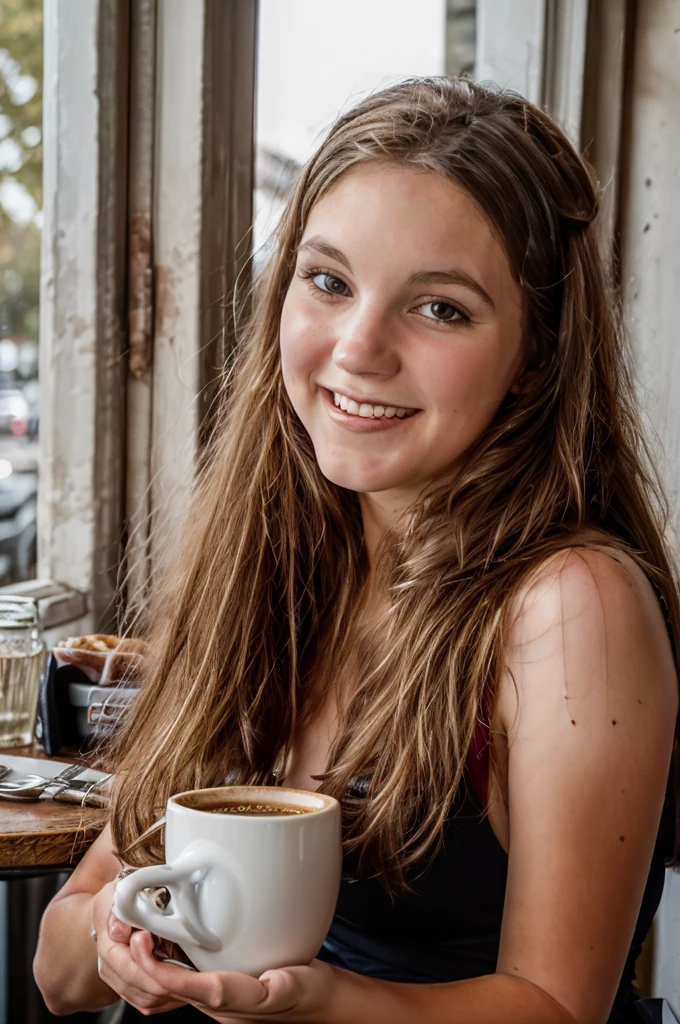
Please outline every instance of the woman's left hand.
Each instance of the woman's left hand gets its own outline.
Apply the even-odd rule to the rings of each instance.
[[[258,979],[236,972],[194,972],[159,961],[153,956],[154,940],[148,931],[141,930],[133,933],[130,939],[130,950],[133,958],[146,974],[166,990],[169,997],[191,1004],[221,1024],[234,1024],[239,1021],[323,1022],[334,1004],[340,971],[316,959],[309,965],[267,971]]]

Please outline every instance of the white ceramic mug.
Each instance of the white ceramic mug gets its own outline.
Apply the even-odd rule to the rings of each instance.
[[[332,797],[311,792],[275,787],[230,786],[176,794],[167,803],[165,834],[166,863],[138,869],[117,882],[112,912],[122,921],[177,943],[199,970],[231,970],[258,976],[268,969],[309,963],[317,954],[331,924],[339,890],[342,857],[340,806]],[[211,813],[211,809],[230,803],[271,805],[300,808],[308,813],[288,814]],[[165,910],[145,889],[165,887],[171,895]]]

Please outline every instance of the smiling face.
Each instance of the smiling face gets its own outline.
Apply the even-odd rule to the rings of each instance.
[[[482,434],[520,373],[522,362],[522,299],[504,251],[485,218],[466,193],[435,172],[373,162],[350,171],[312,208],[298,251],[296,268],[282,310],[280,337],[283,379],[294,409],[311,437],[320,469],[331,482],[369,497],[394,513],[408,506],[426,486],[453,471],[472,443]]]

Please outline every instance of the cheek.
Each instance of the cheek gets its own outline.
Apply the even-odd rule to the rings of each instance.
[[[477,403],[492,387],[493,368],[478,348],[465,348],[461,346],[456,351],[439,355],[437,359],[429,360],[426,366],[421,364],[422,372],[427,378],[427,389],[435,399],[435,403],[441,410],[453,412]]]
[[[436,360],[428,360],[427,365],[421,365],[421,372],[427,376],[427,388],[442,418],[446,420],[457,420],[458,429],[474,433],[484,428],[507,393],[514,379],[514,361],[504,344],[493,338],[482,339],[478,337],[473,344],[462,344]]]
[[[280,351],[283,380],[290,398],[295,399],[295,384],[302,370],[300,364],[304,359],[304,346],[301,342],[301,335],[294,308],[287,298],[283,307],[280,326]]]
[[[289,397],[298,415],[306,426],[311,399],[312,381],[320,372],[327,358],[326,346],[323,341],[324,335],[315,319],[300,301],[286,299],[282,312],[280,327],[280,353],[283,382]]]
[[[303,304],[293,298],[287,298],[283,307],[280,328],[280,347],[284,378],[307,372],[314,367],[320,355],[319,331],[314,319],[305,309]]]

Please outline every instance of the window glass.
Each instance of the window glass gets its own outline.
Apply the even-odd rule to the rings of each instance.
[[[35,576],[36,548],[36,502],[38,467],[38,349],[42,157],[42,0],[0,0],[0,586]]]
[[[399,78],[412,75],[439,75],[448,71],[456,16],[469,29],[454,0],[369,0],[346,0],[340,5],[322,3],[317,0],[260,0],[256,136],[256,170],[254,244],[256,272],[266,255],[266,244],[283,204],[283,198],[299,167],[312,153],[339,112],[370,91]],[[474,20],[474,5],[466,4]]]

